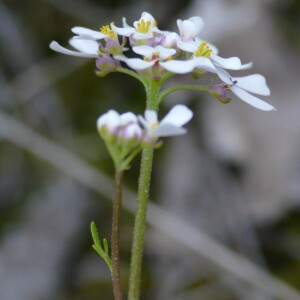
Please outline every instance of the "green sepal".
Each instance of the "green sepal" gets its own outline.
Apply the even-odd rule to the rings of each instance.
[[[209,91],[210,95],[211,95],[215,98],[220,102],[223,104],[228,104],[231,100],[231,98],[223,98],[219,95],[221,94],[215,91]]]

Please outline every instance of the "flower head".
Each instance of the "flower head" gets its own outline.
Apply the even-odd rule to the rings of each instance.
[[[157,27],[157,23],[152,15],[147,12],[143,12],[140,19],[136,21],[133,23],[133,27],[128,25],[125,18],[123,20],[123,27],[118,27],[114,25],[112,27],[118,35],[122,36],[131,37],[135,40],[141,41],[142,40],[146,40],[152,38],[153,38],[156,33],[162,33]]]
[[[192,111],[183,105],[177,105],[172,108],[168,114],[159,122],[156,111],[150,110],[146,110],[144,117],[139,115],[139,119],[146,132],[144,138],[145,142],[151,145],[155,144],[159,137],[163,137],[181,135],[186,133],[186,129],[181,127],[191,120],[193,115]]]

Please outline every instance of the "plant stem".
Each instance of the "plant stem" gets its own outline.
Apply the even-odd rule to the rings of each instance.
[[[135,217],[135,221],[133,235],[132,251],[130,271],[129,285],[128,300],[139,300],[140,289],[141,273],[145,230],[146,224],[147,206],[148,202],[152,168],[153,154],[153,149],[149,148],[143,150],[142,154],[140,174],[138,190],[137,208]],[[160,84],[160,82],[150,81],[146,91],[147,95],[147,109],[158,110],[158,99]]]
[[[206,86],[202,86],[190,85],[182,85],[180,86],[176,86],[165,90],[161,92],[160,96],[159,97],[159,103],[167,96],[172,93],[181,90],[188,90],[203,91],[207,91],[210,89]]]
[[[113,206],[113,218],[112,222],[111,245],[111,249],[112,271],[112,277],[114,296],[115,300],[123,300],[123,292],[121,279],[120,264],[120,216],[121,212],[122,192],[122,187],[123,171],[116,169],[115,176],[115,192]]]

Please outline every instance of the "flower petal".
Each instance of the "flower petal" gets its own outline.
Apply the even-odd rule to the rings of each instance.
[[[89,37],[96,40],[97,39],[102,39],[108,36],[98,31],[92,30],[88,28],[76,26],[71,29],[72,32],[80,36],[87,37]]]
[[[97,57],[97,54],[84,53],[70,50],[59,45],[56,41],[52,41],[49,46],[51,49],[57,52],[68,55],[72,56],[81,57],[90,58]]]
[[[168,58],[172,56],[176,53],[176,50],[171,48],[166,48],[162,46],[158,45],[160,46],[156,46],[155,49],[158,53],[159,51],[159,57],[161,61],[162,59],[162,61],[167,59]]]
[[[259,95],[268,96],[270,95],[270,90],[267,85],[265,77],[259,74],[253,74],[248,76],[240,77],[235,77],[231,79],[238,81],[237,82],[237,86],[249,92],[254,93]]]
[[[220,56],[213,54],[212,53],[211,58],[218,66],[219,66],[226,69],[238,70],[242,67],[240,59],[237,57],[225,58],[221,58]]]
[[[184,51],[192,53],[195,53],[197,51],[198,47],[195,42],[191,41],[190,42],[186,42],[180,41],[182,42],[178,42],[178,48],[179,48]]]
[[[198,35],[203,28],[204,26],[204,22],[202,18],[198,16],[194,16],[194,17],[189,18],[189,22],[190,20],[193,24],[194,23],[196,30],[196,35]]]
[[[153,34],[150,32],[144,33],[136,32],[133,34],[133,38],[137,40],[148,39],[153,37]]]
[[[216,67],[214,65],[208,58],[204,57],[194,57],[195,65],[197,68],[206,70],[210,72],[215,73],[217,72]]]
[[[242,89],[237,86],[232,86],[231,89],[231,91],[235,94],[243,101],[254,107],[263,111],[276,111],[276,109],[271,105],[256,97],[252,95],[246,91]]]
[[[153,110],[146,110],[145,113],[145,119],[149,127],[151,127],[151,126],[156,124],[158,121],[157,113]]]
[[[97,55],[99,48],[99,43],[94,40],[78,39],[73,38],[69,40],[69,44],[77,50],[78,50],[81,52],[88,54],[95,54],[97,57]]]
[[[160,124],[158,127],[150,131],[150,135],[152,135],[158,137],[165,137],[169,136],[182,135],[186,133],[187,131],[186,129],[181,127],[177,127],[171,124]]]
[[[154,62],[148,62],[141,59],[135,58],[129,59],[128,58],[125,62],[129,67],[135,70],[144,70],[153,66],[154,64]]]
[[[188,60],[184,61],[178,60],[169,60],[171,61],[161,62],[160,61],[160,66],[170,72],[180,74],[184,74],[192,72],[196,66],[194,60]]]
[[[253,62],[248,62],[250,63],[242,64],[240,70],[247,70],[251,68],[252,68],[253,64]]]
[[[115,26],[112,22],[111,26],[112,30],[116,32],[118,35],[123,36],[129,37],[131,35],[136,31],[135,28],[131,27],[128,27],[130,26],[124,28]]]
[[[216,72],[220,79],[225,83],[231,85],[233,83],[232,80],[231,75],[225,70],[219,67],[216,67]]]
[[[161,125],[164,124],[171,124],[175,126],[180,127],[187,123],[189,121],[190,121],[193,115],[193,113],[190,109],[183,105],[175,105],[170,111],[162,120],[160,123]]]
[[[132,47],[132,50],[136,53],[146,57],[152,58],[152,54],[156,51],[155,48],[151,47],[147,45],[143,45],[139,46],[136,46]]]

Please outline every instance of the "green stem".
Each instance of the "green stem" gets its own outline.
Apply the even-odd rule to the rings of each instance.
[[[182,85],[180,86],[176,86],[165,90],[160,93],[159,98],[159,103],[167,96],[170,94],[179,90],[190,90],[203,91],[207,91],[210,89],[206,86],[188,85]]]
[[[148,202],[152,168],[153,154],[153,149],[149,148],[143,150],[142,154],[140,174],[138,190],[137,208],[136,211],[134,228],[133,235],[132,251],[130,271],[129,285],[128,300],[138,300],[140,292],[141,272],[145,230],[146,224],[147,206]],[[151,81],[146,89],[147,97],[147,109],[151,109],[157,111],[159,103],[158,99],[160,84],[159,82]]]
[[[114,296],[115,300],[123,300],[123,292],[121,279],[120,264],[120,216],[121,212],[122,192],[122,187],[123,171],[116,169],[115,176],[115,192],[113,206],[112,234],[111,235],[111,250],[112,272],[112,276]]]

